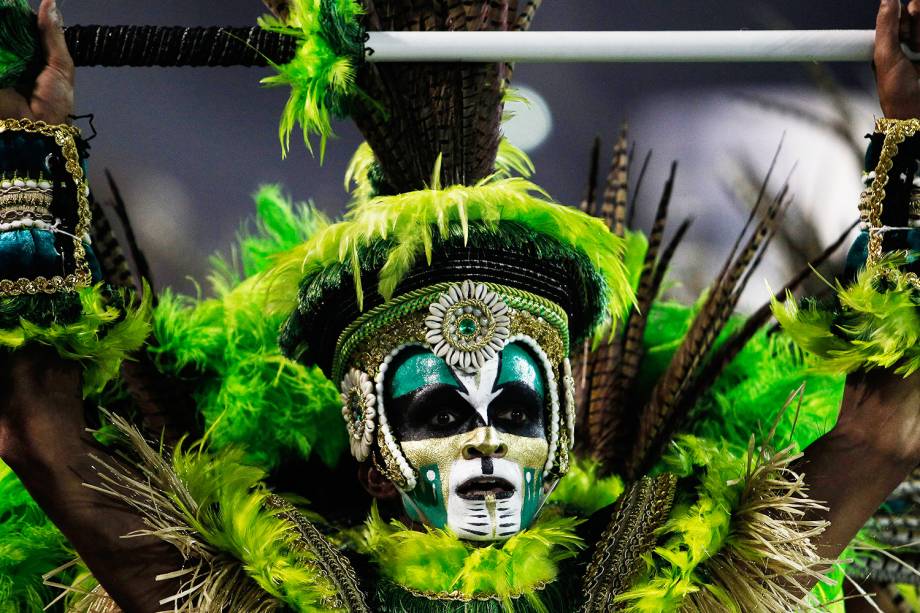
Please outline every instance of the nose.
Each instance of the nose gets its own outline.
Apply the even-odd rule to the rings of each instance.
[[[481,428],[474,432],[472,437],[463,445],[462,454],[465,459],[469,460],[488,457],[491,458],[500,458],[505,456],[508,450],[507,445],[501,438],[500,434],[492,427]]]

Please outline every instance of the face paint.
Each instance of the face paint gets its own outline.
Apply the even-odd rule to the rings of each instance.
[[[494,540],[508,538],[531,524],[543,501],[543,471],[548,455],[544,421],[546,391],[545,376],[537,362],[524,347],[512,343],[474,373],[465,373],[452,368],[431,353],[416,348],[395,363],[387,401],[406,459],[419,473],[418,483],[413,490],[403,493],[404,506],[410,517],[433,527],[449,528],[462,538],[473,540]]]

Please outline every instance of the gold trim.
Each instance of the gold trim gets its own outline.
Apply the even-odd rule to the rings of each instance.
[[[52,294],[63,291],[72,291],[89,286],[93,282],[82,237],[90,231],[91,215],[87,191],[87,181],[81,165],[76,140],[82,134],[78,128],[68,125],[51,125],[44,122],[25,119],[0,119],[0,133],[11,131],[39,134],[53,139],[60,148],[65,160],[65,166],[75,185],[77,196],[77,222],[73,238],[75,269],[73,273],[65,276],[41,277],[30,279],[0,280],[0,296],[6,297],[23,295]]]
[[[468,596],[459,591],[449,592],[426,592],[417,590],[394,582],[394,585],[414,596],[423,598],[433,601],[446,601],[470,603],[475,602],[500,601],[503,599],[497,595],[485,594]],[[540,592],[544,591],[551,582],[540,581],[527,588],[527,591],[509,595],[509,598],[514,601],[518,600],[528,594]]]
[[[879,118],[876,122],[876,132],[886,135],[875,171],[876,175],[871,184],[862,194],[859,207],[863,220],[868,226],[869,237],[867,261],[867,267],[874,265],[881,261],[883,256],[883,234],[882,215],[889,175],[901,144],[909,138],[916,136],[920,129],[920,119],[901,120],[884,118]],[[920,279],[917,274],[891,270],[883,273],[888,279],[902,275],[905,279],[917,289],[920,289]]]

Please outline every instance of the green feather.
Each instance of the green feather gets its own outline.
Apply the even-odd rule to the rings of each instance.
[[[560,562],[573,557],[584,545],[574,532],[580,521],[573,518],[543,519],[534,526],[499,544],[480,545],[460,539],[450,531],[428,528],[423,532],[410,529],[396,520],[386,524],[374,507],[368,520],[360,549],[375,561],[379,570],[386,579],[406,589],[424,593],[441,594],[456,592],[466,597],[493,596],[504,604],[505,611],[514,611],[513,602],[516,598],[532,596],[539,586],[556,580]],[[540,601],[531,599],[531,604],[538,605]]]
[[[32,82],[37,76],[41,58],[36,16],[32,11],[27,0],[4,0],[0,5],[0,90]]]
[[[601,467],[598,461],[590,458],[586,459],[575,457],[571,463],[569,470],[552,492],[549,502],[576,511],[579,516],[589,517],[598,511],[615,503],[624,492],[624,484],[622,479],[614,474],[603,478],[599,474]]]
[[[543,190],[523,178],[502,178],[490,177],[472,186],[452,186],[441,189],[428,189],[391,196],[379,196],[357,206],[348,213],[347,219],[320,232],[307,246],[303,270],[308,280],[322,275],[331,268],[346,261],[347,256],[356,251],[363,251],[385,241],[387,252],[379,274],[378,292],[388,300],[398,284],[419,260],[428,254],[435,236],[442,239],[450,236],[453,229],[476,223],[488,231],[497,232],[500,224],[515,224],[533,233],[550,237],[566,248],[585,256],[588,277],[598,274],[603,285],[600,315],[615,320],[634,301],[631,283],[623,262],[624,241],[610,233],[602,221],[572,208],[553,203]],[[363,267],[374,266],[378,262],[366,262]]]
[[[861,369],[890,368],[906,377],[920,369],[920,290],[912,286],[906,275],[899,273],[897,269],[907,261],[903,254],[893,254],[878,264],[861,270],[854,282],[845,286],[838,282],[835,287],[838,303],[831,307],[819,305],[813,301],[807,301],[798,306],[790,295],[784,304],[774,302],[773,309],[776,318],[787,332],[799,345],[822,359],[819,369],[825,372],[845,374]]]
[[[324,157],[326,142],[332,134],[331,118],[345,116],[347,100],[355,93],[356,64],[363,59],[364,48],[363,41],[364,32],[357,20],[363,9],[356,0],[293,0],[289,5],[289,16],[285,22],[273,16],[264,16],[258,22],[263,29],[297,38],[301,44],[294,59],[286,65],[273,64],[278,74],[262,79],[262,83],[270,87],[290,86],[291,93],[280,122],[279,131],[283,155],[289,151],[291,136],[296,126],[300,124],[307,148],[313,153],[311,137],[318,134],[320,141],[320,159]]]
[[[70,561],[74,555],[65,538],[31,498],[28,493],[10,469],[0,462],[0,613],[41,613],[54,596],[53,590],[43,584],[42,576]]]
[[[99,285],[78,291],[82,309],[80,317],[72,323],[34,323],[22,318],[18,326],[0,329],[0,347],[16,350],[30,343],[36,343],[53,347],[61,357],[84,364],[83,387],[85,395],[98,392],[110,381],[116,377],[122,362],[143,345],[150,331],[150,291],[145,291],[143,300],[136,302],[124,291],[109,296]]]
[[[340,427],[340,402],[336,388],[315,368],[309,368],[283,357],[277,343],[278,329],[296,301],[302,256],[298,246],[326,223],[325,218],[309,204],[293,205],[283,198],[278,188],[270,185],[256,194],[258,214],[254,232],[242,234],[238,244],[245,280],[225,260],[214,258],[216,269],[211,279],[216,298],[196,299],[164,292],[153,315],[155,343],[149,349],[162,371],[178,376],[195,378],[197,407],[205,419],[213,449],[235,446],[245,449],[247,461],[269,469],[275,467],[288,456],[307,458],[314,452],[329,465],[335,465],[347,441],[344,429]]]
[[[195,539],[200,539],[210,547],[225,553],[240,561],[247,574],[267,593],[283,601],[295,611],[309,613],[341,610],[330,608],[327,603],[338,595],[337,587],[325,574],[317,572],[317,562],[306,549],[296,546],[299,535],[295,525],[279,516],[280,511],[268,509],[266,503],[270,493],[263,484],[266,474],[260,469],[245,464],[245,453],[239,450],[228,449],[217,455],[198,445],[187,451],[180,448],[175,452],[172,463],[176,474],[194,507],[178,504]]]

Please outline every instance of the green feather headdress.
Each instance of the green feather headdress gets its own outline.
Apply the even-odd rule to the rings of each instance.
[[[439,253],[454,250],[521,251],[539,267],[539,262],[569,261],[580,293],[577,298],[579,313],[569,319],[573,341],[580,341],[596,329],[617,319],[633,301],[632,287],[623,260],[625,240],[612,234],[601,220],[552,201],[542,189],[524,178],[495,174],[471,186],[458,185],[441,188],[438,184],[439,171],[436,167],[430,188],[391,196],[375,196],[357,204],[346,216],[346,220],[325,229],[302,248],[304,277],[297,311],[282,331],[282,345],[287,353],[321,365],[330,358],[328,349],[318,348],[317,333],[325,325],[317,311],[337,300],[355,299],[359,313],[376,304],[386,303],[399,292],[400,285],[410,274],[428,269]],[[341,331],[325,331],[331,337]]]

